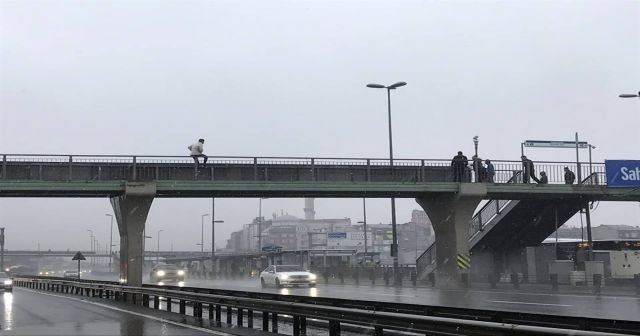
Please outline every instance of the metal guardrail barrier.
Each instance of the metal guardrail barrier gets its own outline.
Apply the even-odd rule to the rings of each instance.
[[[396,181],[406,183],[437,182],[454,181],[449,159],[394,159],[393,172],[388,159],[380,158],[272,157],[209,156],[206,168],[196,169],[191,156],[113,155],[57,155],[35,154],[1,154],[0,180],[90,181],[121,180],[243,180],[267,181],[283,179],[301,181],[345,180],[362,181]],[[600,177],[594,184],[603,184],[605,180],[604,163],[585,163],[536,161],[536,172],[546,171],[550,183],[564,183],[564,166],[568,167],[577,174],[578,165],[583,177],[596,172]],[[509,183],[514,174],[522,170],[521,161],[503,160],[492,160],[496,171],[494,183]],[[468,181],[476,180],[470,165],[465,175]],[[330,176],[324,176],[320,171],[331,171]],[[282,169],[290,169],[288,173],[283,173]],[[234,174],[230,169],[237,169]]]
[[[226,311],[226,325],[243,327],[246,320],[248,328],[254,328],[254,317],[262,318],[262,331],[268,331],[271,320],[271,332],[278,332],[278,316],[291,316],[294,336],[306,335],[307,319],[327,321],[324,325],[330,336],[340,335],[341,327],[356,326],[368,329],[375,335],[383,335],[385,329],[414,333],[442,335],[566,335],[602,336],[627,334],[640,336],[640,323],[636,322],[546,315],[405,304],[272,294],[185,287],[167,287],[148,285],[141,287],[124,286],[114,282],[37,277],[21,277],[13,279],[15,286],[121,301],[159,310],[163,301],[165,311],[172,312],[175,303],[180,314],[187,314],[187,306],[191,307],[192,315],[197,318],[207,318],[214,321],[217,326],[222,326],[222,310]]]

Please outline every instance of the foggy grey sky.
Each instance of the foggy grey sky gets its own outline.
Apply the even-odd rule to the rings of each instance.
[[[640,91],[640,1],[357,1],[7,1],[0,1],[0,153],[187,155],[186,147],[200,137],[206,138],[205,152],[211,155],[365,157],[388,157],[386,99],[383,91],[364,88],[367,83],[405,81],[409,84],[393,93],[394,154],[398,158],[450,158],[458,150],[473,152],[472,135],[479,135],[482,158],[518,160],[521,142],[526,139],[571,140],[575,131],[596,147],[593,160],[640,158],[640,100],[619,100],[618,93]],[[108,219],[103,214],[112,212],[107,199],[0,199],[0,223],[7,228],[7,249],[31,248],[85,249],[89,246],[88,229],[93,229],[103,244],[108,238]],[[156,230],[163,228],[162,249],[198,249],[201,213],[210,213],[209,199],[164,199],[154,201],[147,225],[154,250]],[[219,226],[217,244],[221,248],[230,233],[257,216],[257,199],[217,199],[217,218],[227,221]],[[640,224],[639,204],[602,204],[593,215],[594,224]],[[361,200],[320,200],[316,204],[318,218],[352,217],[353,223],[362,219]],[[283,210],[302,217],[302,199],[272,199],[264,201],[263,214]],[[388,200],[371,200],[367,217],[371,223],[389,222]],[[575,160],[573,150],[529,150],[533,160]],[[398,200],[398,222],[406,222],[417,205],[413,200]]]

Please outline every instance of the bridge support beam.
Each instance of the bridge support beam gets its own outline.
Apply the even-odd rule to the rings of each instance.
[[[436,241],[436,286],[447,286],[464,287],[469,279],[470,267],[469,240],[469,230],[473,214],[475,210],[486,194],[486,184],[476,183],[460,183],[458,193],[444,196],[416,198],[417,203],[423,208],[431,220],[434,230]]]
[[[144,256],[143,246],[144,240],[143,233],[147,216],[156,193],[156,187],[155,183],[151,183],[127,182],[124,195],[113,197],[110,199],[118,225],[120,237],[120,281],[132,286],[142,286],[142,279]]]

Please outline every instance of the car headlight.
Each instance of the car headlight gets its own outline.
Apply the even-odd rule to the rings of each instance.
[[[285,274],[283,274],[279,277],[284,280],[285,280],[289,278],[289,276]]]
[[[39,275],[43,275],[43,272],[39,272]]]
[[[316,280],[317,276],[314,274],[310,274],[309,277],[310,280]]]
[[[10,279],[4,281],[4,285],[10,285],[12,284],[12,280]]]
[[[185,275],[185,272],[183,270],[179,270],[177,274],[181,276]]]
[[[156,275],[159,276],[165,276],[165,271],[161,270],[160,270],[156,272]]]

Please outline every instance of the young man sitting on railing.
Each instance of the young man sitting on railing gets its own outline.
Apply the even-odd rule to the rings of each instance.
[[[204,158],[202,166],[205,167],[208,159],[208,156],[204,155],[203,152],[203,145],[205,141],[204,139],[200,139],[195,143],[189,146],[188,147],[188,148],[191,152],[191,156],[194,160],[196,167],[196,169],[199,169],[199,157],[203,157]]]

